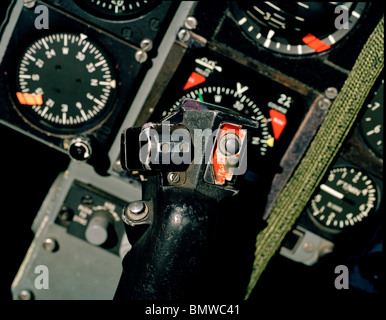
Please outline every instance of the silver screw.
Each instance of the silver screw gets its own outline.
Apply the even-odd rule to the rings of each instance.
[[[172,172],[168,174],[168,178],[169,182],[174,183],[178,183],[180,180],[180,175],[178,173]]]
[[[36,2],[36,0],[24,0],[24,5],[26,8],[30,8],[29,9],[34,7]]]
[[[183,42],[187,42],[190,38],[191,34],[189,33],[191,32],[186,29],[181,29],[178,33],[178,39]]]
[[[179,148],[180,152],[188,152],[189,150],[189,145],[190,147],[189,143],[185,142],[181,142],[179,145],[178,150]]]
[[[114,162],[113,166],[113,170],[119,173],[123,172],[124,171],[121,164],[121,162],[118,158],[118,160]]]
[[[338,90],[337,89],[333,87],[330,87],[325,90],[325,94],[328,99],[334,99],[336,98],[338,94]]]
[[[132,29],[131,29],[127,27],[126,27],[122,29],[121,32],[122,36],[126,39],[128,40],[131,39],[131,38],[133,34],[133,33]]]
[[[57,250],[58,246],[57,241],[55,239],[49,238],[47,238],[43,240],[43,249],[48,252],[53,252]]]
[[[321,98],[318,102],[318,104],[319,108],[323,110],[327,110],[330,106],[331,105],[331,101],[327,98]]]
[[[138,221],[144,219],[148,214],[148,209],[146,205],[146,204],[141,201],[134,201],[132,202],[131,202],[125,207],[124,212],[125,219],[123,220],[130,224],[132,223],[129,221]]]
[[[314,250],[314,244],[311,242],[305,242],[303,245],[303,250],[308,253],[313,252]]]
[[[167,143],[162,143],[161,146],[161,152],[165,153],[170,152],[171,148],[170,150],[170,145]]]
[[[186,18],[184,22],[184,26],[188,29],[192,30],[196,28],[197,26],[197,19],[195,17],[191,16],[190,16]]]
[[[145,208],[146,208],[144,203],[140,201],[134,201],[130,203],[129,202],[128,209],[129,209],[131,213],[135,214],[139,214],[143,212],[144,212]]]
[[[142,50],[147,52],[151,50],[152,50],[153,46],[153,44],[152,40],[148,39],[143,39],[140,44],[140,46]]]
[[[155,18],[154,18],[150,20],[149,25],[151,30],[153,31],[157,31],[159,28],[161,23],[159,19]]]
[[[143,63],[147,60],[148,56],[146,52],[147,51],[142,50],[138,50],[135,54],[135,60],[139,63]]]
[[[32,292],[28,290],[22,290],[18,295],[18,299],[21,300],[32,300],[33,296]]]

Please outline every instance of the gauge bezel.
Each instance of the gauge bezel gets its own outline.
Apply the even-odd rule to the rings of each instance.
[[[21,59],[30,46],[46,36],[57,34],[67,34],[80,35],[82,32],[71,30],[64,31],[62,30],[57,30],[52,32],[47,32],[35,35],[27,45],[19,45],[15,50],[17,58],[13,61],[11,70],[16,70],[10,77],[8,84],[10,99],[12,103],[12,107],[23,120],[27,124],[34,129],[46,135],[61,138],[66,138],[73,137],[80,134],[88,134],[98,129],[104,125],[115,111],[117,104],[117,98],[119,95],[119,74],[117,71],[117,65],[114,61],[109,53],[100,42],[91,37],[87,37],[87,40],[100,50],[107,61],[117,85],[115,89],[111,91],[109,99],[100,114],[86,122],[70,128],[63,127],[59,128],[50,123],[31,115],[30,112],[22,111],[26,106],[19,103],[15,94],[18,89],[18,78],[16,74],[19,69]]]
[[[308,203],[305,209],[309,218],[316,227],[322,231],[334,235],[338,234],[351,232],[366,225],[371,222],[379,209],[382,201],[381,198],[381,189],[375,177],[364,169],[360,168],[356,166],[346,162],[342,162],[334,165],[328,169]],[[376,198],[374,207],[370,211],[367,217],[358,223],[356,223],[353,225],[348,225],[341,229],[337,228],[328,227],[313,216],[312,202],[317,194],[319,193],[320,184],[326,179],[331,171],[340,168],[354,169],[354,170],[365,173],[368,178],[371,182],[376,192]]]
[[[238,4],[236,1],[230,3],[232,15],[236,24],[243,32],[248,39],[260,48],[270,50],[275,53],[295,57],[301,57],[311,55],[320,55],[328,52],[332,49],[345,37],[353,30],[365,11],[367,6],[367,4],[363,2],[353,2],[357,5],[354,10],[357,14],[356,15],[350,14],[349,21],[350,28],[346,29],[339,29],[323,38],[319,39],[332,48],[319,53],[317,52],[306,44],[290,45],[287,44],[282,46],[280,42],[271,40],[267,41],[267,39],[261,32],[261,26],[257,23],[251,20],[248,16]],[[240,24],[240,21],[245,21],[244,23]],[[360,17],[356,17],[358,13]],[[277,47],[278,43],[280,47]]]
[[[372,146],[368,139],[366,137],[366,133],[363,127],[363,124],[365,116],[367,111],[367,106],[375,97],[374,93],[378,91],[381,91],[384,95],[384,93],[381,89],[382,85],[384,88],[384,78],[385,77],[381,76],[374,86],[371,92],[369,98],[371,99],[366,99],[363,108],[366,108],[366,109],[363,114],[358,126],[360,134],[359,135],[361,140],[365,146],[367,150],[369,150],[378,158],[383,159],[383,153],[381,153]],[[384,100],[382,105],[383,111],[384,114]],[[383,117],[381,117],[380,120],[383,121]]]
[[[102,11],[102,9],[99,10],[93,6],[87,3],[87,0],[75,0],[76,5],[84,11],[93,16],[105,20],[115,22],[121,22],[133,20],[144,16],[156,8],[161,2],[160,0],[148,0],[152,3],[144,8],[139,8],[133,12],[124,14],[116,15],[112,13]],[[139,0],[142,2],[144,0]]]

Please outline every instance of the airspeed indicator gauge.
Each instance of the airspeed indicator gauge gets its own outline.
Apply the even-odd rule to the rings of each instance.
[[[22,54],[16,70],[16,85],[14,94],[16,109],[23,118],[34,127],[51,135],[66,136],[88,131],[101,125],[107,118],[113,109],[115,93],[117,84],[113,66],[103,48],[89,39],[86,34],[56,33],[41,38],[33,42]]]
[[[376,210],[378,198],[377,188],[373,180],[364,172],[352,167],[337,167],[330,170],[327,176],[318,188],[307,210],[312,218],[319,224],[328,229],[338,231],[350,228],[368,218]]]

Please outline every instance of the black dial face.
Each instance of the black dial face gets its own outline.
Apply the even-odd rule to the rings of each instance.
[[[246,33],[251,40],[268,49],[281,53],[295,55],[300,55],[323,52],[329,49],[345,37],[354,26],[360,18],[366,6],[365,3],[341,2],[273,2],[251,1],[241,1],[232,3],[232,10],[236,20],[237,25]]]
[[[16,107],[20,114],[31,124],[41,130],[56,135],[70,135],[90,130],[99,125],[108,117],[113,107],[116,88],[116,81],[112,65],[103,49],[83,34],[61,33],[55,33],[39,39],[32,43],[23,53],[18,65],[16,75]]]
[[[258,123],[259,132],[257,136],[252,137],[252,152],[258,156],[266,156],[271,153],[275,147],[285,140],[301,119],[301,115],[295,116],[297,112],[301,114],[303,110],[303,101],[299,96],[287,88],[276,83],[243,66],[209,52],[189,56],[186,62],[182,62],[170,87],[172,92],[166,99],[162,99],[152,116],[151,120],[157,121],[171,113],[182,104],[185,98],[196,100],[228,108],[248,118],[254,119]]]
[[[158,0],[77,0],[78,4],[87,11],[92,14],[104,18],[109,19],[113,19],[124,20],[133,18],[143,14],[151,10],[158,2]]]
[[[320,185],[316,193],[312,199],[308,211],[313,219],[328,229],[339,230],[345,230],[363,221],[376,209],[377,203],[377,191],[375,183],[368,175],[363,172],[351,167],[337,167],[329,171],[327,178]]]
[[[360,123],[360,127],[362,136],[366,143],[374,152],[378,157],[383,157],[383,127],[384,105],[384,80],[382,79],[380,84],[376,87],[371,100],[367,105],[367,108]]]

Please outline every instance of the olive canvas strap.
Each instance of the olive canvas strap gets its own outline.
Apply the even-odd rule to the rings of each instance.
[[[340,92],[335,100],[296,170],[280,194],[272,209],[265,228],[257,234],[256,243],[255,258],[249,284],[246,291],[245,299],[249,298],[259,278],[271,259],[280,247],[285,236],[292,228],[325,174],[328,168],[337,154],[351,128],[355,122],[357,116],[370,90],[383,68],[384,62],[384,16],[380,21],[366,42]]]

